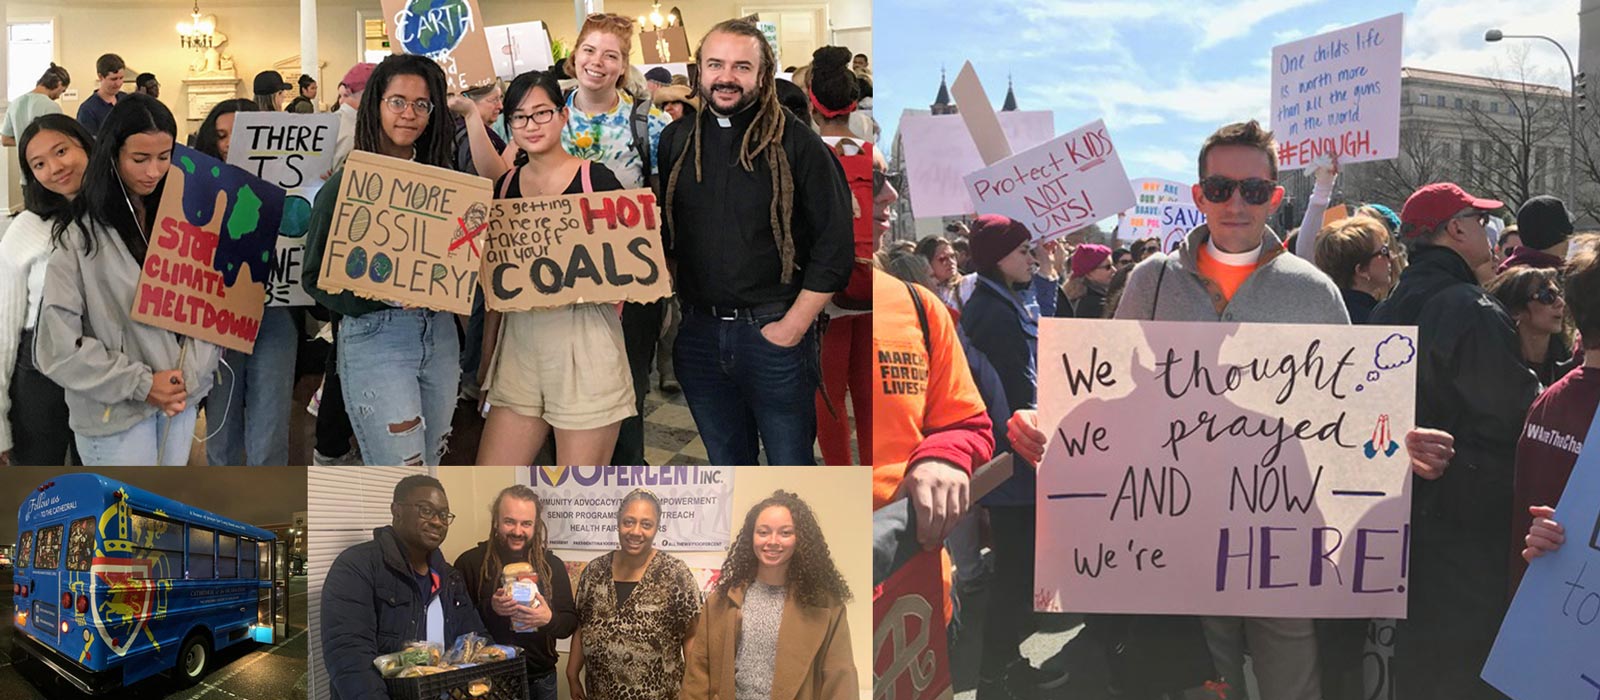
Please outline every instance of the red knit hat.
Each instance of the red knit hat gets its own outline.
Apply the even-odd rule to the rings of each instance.
[[[1083,277],[1098,268],[1111,254],[1111,249],[1105,246],[1096,244],[1080,244],[1074,251],[1071,258],[1071,273],[1073,277]]]
[[[974,269],[981,272],[994,267],[1000,259],[1011,253],[1020,245],[1030,240],[1031,236],[1024,225],[1004,216],[990,214],[979,216],[973,223],[970,234],[971,260]]]

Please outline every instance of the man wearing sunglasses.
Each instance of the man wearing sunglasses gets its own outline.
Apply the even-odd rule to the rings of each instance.
[[[1520,358],[1518,337],[1507,311],[1479,285],[1473,271],[1493,256],[1485,227],[1491,211],[1501,208],[1502,202],[1472,196],[1451,182],[1424,186],[1409,197],[1401,211],[1401,234],[1411,249],[1410,262],[1394,292],[1371,315],[1373,325],[1418,325],[1417,425],[1437,426],[1457,435],[1446,469],[1413,483],[1408,618],[1399,622],[1393,665],[1399,695],[1408,698],[1502,698],[1478,677],[1507,607],[1513,465],[1517,439],[1540,384]]]
[[[447,563],[439,550],[455,517],[441,484],[433,477],[419,474],[406,477],[395,486],[391,508],[392,524],[373,530],[373,540],[347,548],[332,564],[322,589],[320,629],[323,654],[333,698],[387,698],[385,682],[372,663],[376,657],[401,650],[408,641],[434,641],[447,649],[459,635],[474,631],[487,636],[486,629],[474,607],[462,574]]]

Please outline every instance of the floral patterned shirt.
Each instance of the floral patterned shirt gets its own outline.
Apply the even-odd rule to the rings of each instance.
[[[602,163],[615,173],[626,189],[645,188],[647,171],[641,165],[637,151],[633,146],[630,121],[633,112],[634,98],[625,91],[619,91],[618,104],[608,112],[595,115],[587,115],[575,106],[576,89],[568,98],[569,120],[562,133],[562,146],[574,156]],[[656,172],[658,139],[670,120],[658,108],[651,106],[648,117],[649,152],[651,157],[649,172]]]
[[[692,573],[682,561],[658,550],[646,568],[635,590],[618,606],[612,576],[613,551],[591,561],[580,576],[576,596],[585,663],[586,689],[590,698],[612,700],[677,700],[683,682],[684,670],[683,643],[702,606],[701,594]]]

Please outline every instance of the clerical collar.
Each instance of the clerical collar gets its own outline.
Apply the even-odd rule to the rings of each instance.
[[[710,116],[716,125],[723,128],[731,128],[747,126],[753,122],[759,108],[757,104],[753,103],[738,112],[725,116],[717,112],[714,108],[710,109]]]

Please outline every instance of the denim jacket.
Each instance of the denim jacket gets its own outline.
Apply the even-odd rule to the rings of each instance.
[[[426,639],[427,609],[433,598],[424,600],[391,525],[374,529],[373,540],[347,548],[332,564],[322,589],[320,624],[324,662],[328,673],[332,698],[349,700],[387,697],[386,684],[372,663],[377,656],[401,650],[406,642]],[[430,568],[439,578],[439,588],[435,594],[443,607],[445,642],[447,646],[458,636],[470,632],[488,635],[470,599],[464,577],[435,550],[429,554]]]

